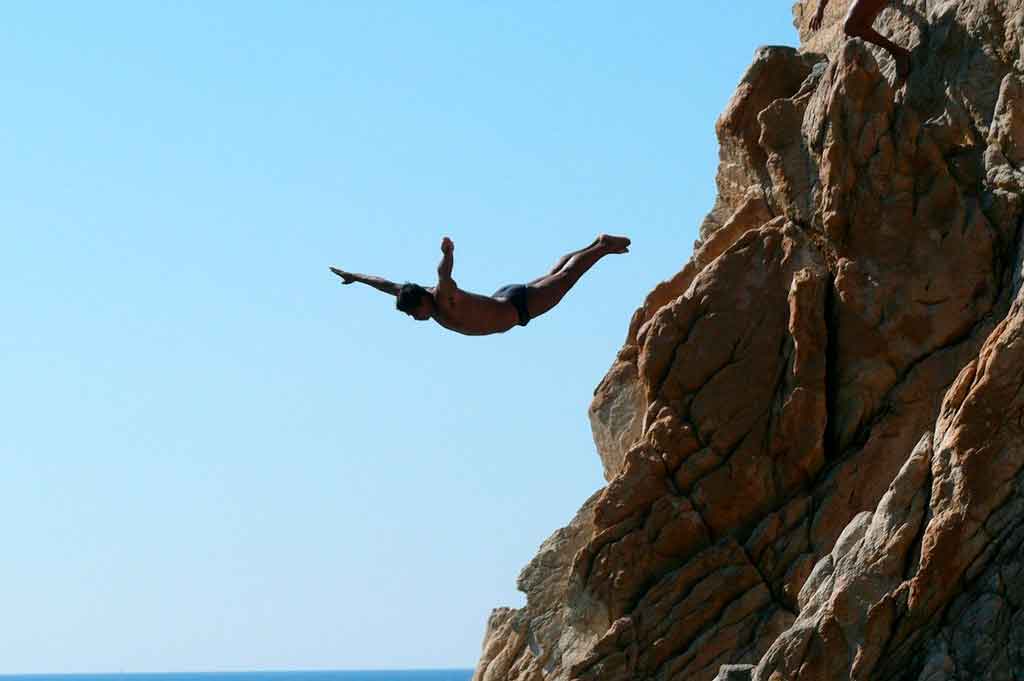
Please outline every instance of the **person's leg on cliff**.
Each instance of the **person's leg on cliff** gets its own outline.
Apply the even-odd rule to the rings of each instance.
[[[890,0],[852,0],[843,26],[846,36],[859,38],[883,48],[891,55],[895,62],[897,74],[901,80],[906,78],[909,74],[911,65],[910,52],[906,49],[878,33],[873,27],[874,22],[883,9],[890,4]]]

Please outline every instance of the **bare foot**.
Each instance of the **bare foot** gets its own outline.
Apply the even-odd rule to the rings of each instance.
[[[598,242],[604,246],[609,253],[629,253],[628,248],[631,242],[629,238],[621,236],[617,236],[602,234],[598,236]]]

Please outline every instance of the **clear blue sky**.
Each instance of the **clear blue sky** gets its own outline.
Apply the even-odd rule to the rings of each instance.
[[[2,520],[0,673],[473,666],[491,606],[521,604],[514,578],[540,545],[603,482],[585,414],[593,390],[621,345],[630,315],[647,291],[686,262],[700,220],[711,205],[717,154],[712,125],[760,43],[794,43],[789,1],[691,2],[219,2],[8,3],[0,27],[4,103],[0,110],[0,231]],[[457,282],[484,292],[536,276],[601,231],[630,234],[633,254],[604,259],[553,313],[499,337],[465,338],[394,312],[392,300],[366,287],[340,287],[327,265],[431,283],[443,233],[455,239]]]

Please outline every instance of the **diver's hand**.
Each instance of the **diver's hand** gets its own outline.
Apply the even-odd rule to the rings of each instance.
[[[453,254],[454,250],[454,244],[449,237],[445,236],[442,240],[441,245],[441,250],[443,254],[448,255]]]
[[[342,279],[342,284],[346,285],[354,283],[356,280],[355,276],[351,273],[343,271],[338,268],[332,266],[330,269],[331,271]]]

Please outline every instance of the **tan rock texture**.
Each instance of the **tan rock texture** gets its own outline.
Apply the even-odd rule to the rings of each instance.
[[[629,324],[625,344],[595,395],[589,416],[608,484],[585,505],[570,525],[549,539],[519,580],[528,605],[492,614],[475,680],[482,681],[867,680],[950,681],[1024,679],[1024,252],[1020,232],[1024,196],[1024,0],[908,0],[885,9],[875,28],[913,50],[914,69],[906,83],[897,83],[889,55],[841,33],[844,3],[834,0],[818,33],[807,28],[817,0],[793,7],[802,47],[762,47],[715,128],[720,142],[719,193],[688,264],[648,294]]]

